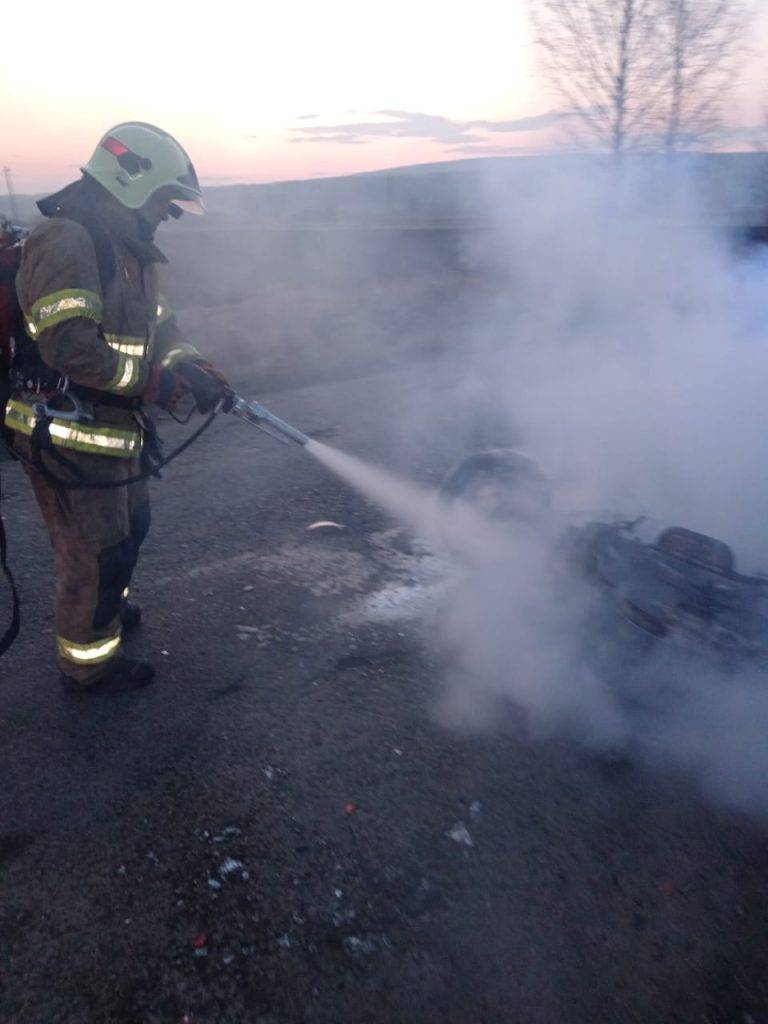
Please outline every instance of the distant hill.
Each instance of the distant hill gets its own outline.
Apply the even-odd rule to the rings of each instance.
[[[369,227],[453,227],[483,225],[493,214],[487,198],[490,190],[525,199],[533,197],[543,178],[561,175],[566,186],[570,175],[595,173],[608,164],[608,157],[576,155],[474,158],[402,167],[339,177],[205,188],[208,216],[203,219],[188,217],[179,223],[187,230],[224,228],[271,229]],[[672,161],[655,154],[626,156],[624,167],[648,180],[657,180],[662,191],[684,177],[687,191],[691,185],[698,192],[707,215],[715,222],[735,226],[768,226],[768,153],[726,153],[718,154],[678,154]],[[38,219],[33,196],[18,196],[19,218],[28,224]],[[0,195],[0,212],[9,214],[8,198]]]

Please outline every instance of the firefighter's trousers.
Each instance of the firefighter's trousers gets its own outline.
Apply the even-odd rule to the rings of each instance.
[[[39,471],[25,466],[50,536],[56,565],[56,626],[58,661],[62,672],[85,687],[93,684],[108,670],[113,659],[120,654],[121,633],[120,612],[138,557],[140,547],[151,525],[148,485],[144,482],[107,490],[88,488],[66,489],[58,487]],[[62,455],[77,467],[85,477],[102,481],[124,479],[141,473],[140,460],[62,451]],[[25,460],[32,458],[28,438],[17,434],[14,447]],[[55,476],[66,479],[68,471],[43,454],[44,463]]]

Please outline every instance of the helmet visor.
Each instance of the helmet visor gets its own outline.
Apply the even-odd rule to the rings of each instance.
[[[197,198],[178,198],[174,197],[171,202],[171,206],[176,208],[179,212],[179,216],[182,213],[189,213],[202,216],[205,212],[205,208],[201,199]]]
[[[205,214],[205,208],[199,191],[180,185],[165,185],[152,194],[160,201],[168,202],[168,212],[177,220],[184,212],[199,215]]]
[[[188,162],[186,172],[176,178],[180,186],[180,198],[172,197],[174,203],[181,211],[200,215],[204,214],[205,210],[202,200],[201,188],[194,168],[191,162]]]

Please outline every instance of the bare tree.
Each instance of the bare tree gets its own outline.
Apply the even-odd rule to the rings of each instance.
[[[545,73],[567,108],[567,114],[618,155],[630,144],[675,150],[717,128],[729,86],[736,71],[747,22],[747,0],[527,0]]]
[[[567,114],[589,130],[590,134],[618,155],[630,144],[646,137],[652,125],[658,126],[668,79],[668,60],[665,54],[666,41],[657,17],[659,0],[529,0],[529,9],[546,76],[566,107]]]
[[[687,141],[694,140],[718,127],[727,90],[736,71],[736,58],[742,49],[741,45],[747,22],[746,10],[741,0],[660,0],[660,20],[668,41],[670,68],[669,96],[664,138],[667,151],[674,151]]]

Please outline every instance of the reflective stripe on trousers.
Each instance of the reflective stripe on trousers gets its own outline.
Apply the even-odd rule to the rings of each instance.
[[[60,658],[78,665],[98,665],[107,661],[119,653],[121,641],[121,631],[119,627],[117,633],[110,637],[105,638],[86,644],[81,644],[57,636],[57,645]]]

